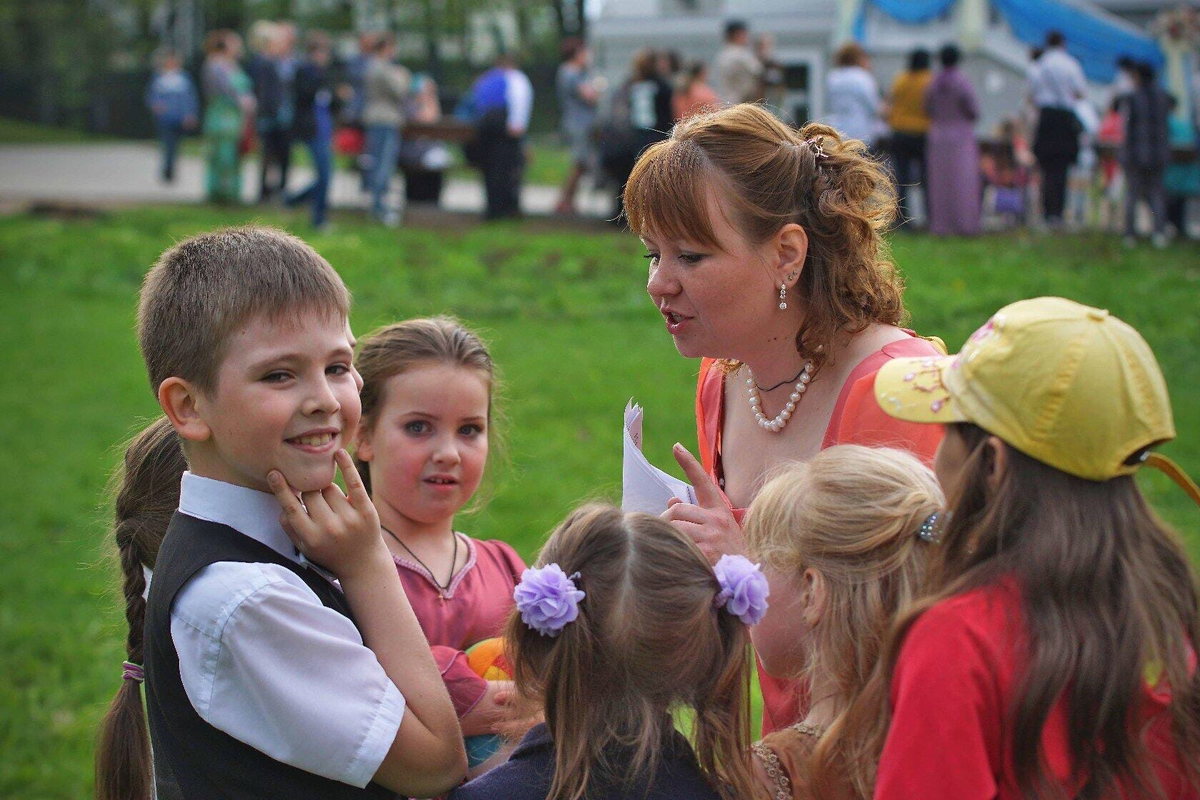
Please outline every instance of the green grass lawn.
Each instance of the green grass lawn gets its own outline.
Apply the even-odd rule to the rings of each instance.
[[[8,366],[0,387],[2,464],[0,482],[8,492],[0,536],[0,797],[81,798],[90,793],[93,730],[120,679],[124,632],[103,486],[119,455],[116,445],[157,410],[143,372],[134,337],[134,299],[143,273],[162,249],[190,233],[251,219],[250,211],[162,207],[73,220],[20,216],[0,219],[0,362]],[[486,334],[502,372],[507,459],[490,506],[458,527],[474,536],[507,538],[528,559],[556,521],[580,500],[619,497],[621,410],[632,395],[647,408],[646,450],[652,460],[666,467],[672,442],[695,443],[692,403],[696,362],[679,358],[645,292],[641,245],[628,233],[538,233],[533,223],[439,230],[387,230],[341,216],[332,235],[314,235],[299,216],[263,212],[252,219],[287,226],[308,239],[340,271],[355,294],[354,329],[360,335],[381,324],[413,315],[453,312]],[[1056,293],[1110,309],[1139,328],[1159,355],[1175,400],[1179,440],[1162,449],[1196,476],[1200,468],[1200,250],[1189,246],[1127,252],[1111,237],[1042,237],[1016,234],[956,242],[909,235],[895,238],[895,255],[908,280],[914,328],[943,337],[954,349],[999,306],[1022,297]],[[1161,476],[1148,475],[1143,484],[1156,506],[1187,536],[1192,555],[1200,562],[1200,513]]]

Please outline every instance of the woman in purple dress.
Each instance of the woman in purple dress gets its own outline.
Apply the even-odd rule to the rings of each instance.
[[[981,181],[979,163],[979,150],[973,125],[978,116],[978,106],[975,92],[967,76],[957,68],[961,52],[953,45],[948,45],[939,52],[942,68],[927,90],[925,104],[930,120],[926,151],[929,230],[936,235],[972,235],[980,233]]]

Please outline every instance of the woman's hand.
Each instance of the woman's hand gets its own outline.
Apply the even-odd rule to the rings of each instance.
[[[718,487],[707,474],[702,466],[682,444],[676,443],[673,449],[674,456],[695,490],[698,504],[691,504],[673,497],[668,503],[668,507],[661,517],[692,538],[709,561],[714,564],[725,554],[741,554],[744,548],[742,532],[725,498]]]

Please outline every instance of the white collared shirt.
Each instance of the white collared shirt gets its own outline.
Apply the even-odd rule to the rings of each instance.
[[[511,131],[520,131],[522,135],[527,130],[531,115],[533,100],[533,87],[528,77],[518,69],[508,69],[505,74],[506,86],[505,97],[508,110],[506,124]]]
[[[218,729],[280,761],[312,773],[363,788],[375,774],[392,745],[405,711],[405,701],[349,618],[323,605],[315,593],[292,571],[273,563],[217,562],[199,571],[177,594],[171,610],[171,636],[179,657],[181,679],[187,696],[200,717]],[[180,511],[186,515],[230,526],[301,565],[305,563],[280,525],[281,507],[272,495],[187,473],[182,478]]]
[[[1079,99],[1083,97],[1086,91],[1086,80],[1080,63],[1062,47],[1054,47],[1046,50],[1029,72],[1030,91],[1035,105],[1039,108],[1051,107],[1073,109]]]

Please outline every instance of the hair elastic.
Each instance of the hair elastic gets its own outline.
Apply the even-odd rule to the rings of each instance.
[[[752,563],[745,556],[726,554],[721,557],[713,568],[720,588],[714,597],[714,607],[724,608],[748,626],[757,624],[765,614],[768,607],[769,585],[758,564]]]
[[[139,684],[144,683],[144,666],[124,660],[123,665],[123,671],[122,676],[123,680],[131,680]]]
[[[933,512],[921,525],[917,533],[918,538],[932,544],[940,544],[940,531],[938,528],[938,523],[942,516],[942,512]]]
[[[524,623],[544,636],[555,637],[566,625],[578,618],[578,604],[585,598],[586,593],[578,589],[575,580],[581,577],[578,571],[569,576],[554,562],[539,568],[528,568],[524,571],[520,582],[515,588],[513,594],[514,601]]]

